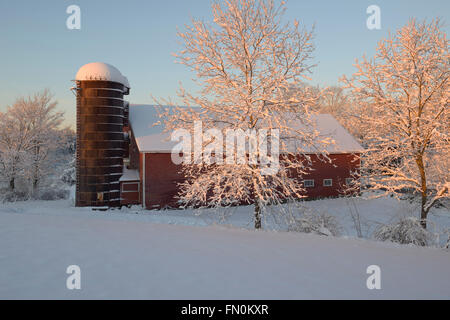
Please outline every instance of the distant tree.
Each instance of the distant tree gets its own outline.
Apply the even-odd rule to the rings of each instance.
[[[42,178],[53,168],[53,164],[47,163],[49,152],[59,146],[59,127],[63,120],[63,113],[56,111],[57,102],[53,102],[53,97],[48,90],[44,90],[31,96],[18,98],[12,106],[8,107],[6,113],[2,114],[0,119],[1,123],[0,136],[0,150],[3,175],[7,177],[11,191],[15,190],[15,182],[19,175],[26,178],[30,179],[33,192],[36,191]]]
[[[321,92],[320,98],[315,107],[315,110],[320,113],[325,113],[333,115],[338,120],[340,124],[348,130],[361,144],[365,145],[365,123],[361,121],[361,117],[363,114],[367,115],[367,108],[360,106],[358,102],[353,99],[351,92],[346,92],[344,88],[339,86],[331,86],[322,90],[316,88],[317,92]]]
[[[57,130],[58,136],[57,140],[58,150],[60,152],[67,155],[75,155],[76,149],[76,133],[72,128],[68,127],[67,127],[60,130]]]
[[[14,106],[8,108],[6,113],[0,113],[0,171],[2,180],[7,180],[9,189],[14,192],[16,188],[17,180],[24,175],[25,167],[25,160],[27,157],[27,153],[30,147],[30,143],[32,132],[25,118],[19,117],[15,117],[11,111],[13,108],[19,108],[19,106],[15,104]]]
[[[449,159],[450,151],[449,126],[450,122],[449,103],[449,93],[450,59],[448,41],[439,21],[434,19],[431,23],[419,22],[413,19],[396,33],[379,42],[375,57],[369,60],[364,57],[362,61],[357,61],[355,66],[358,70],[351,79],[342,78],[358,101],[359,105],[369,112],[360,118],[365,122],[367,130],[365,139],[368,145],[367,151],[363,158],[363,175],[367,175],[369,187],[397,195],[408,189],[418,193],[421,199],[420,224],[426,229],[428,212],[440,199],[449,195]]]
[[[277,7],[272,0],[226,0],[212,3],[213,25],[194,19],[186,31],[178,33],[184,44],[184,49],[176,58],[195,72],[201,89],[199,97],[180,89],[180,96],[185,106],[201,106],[201,112],[180,108],[166,123],[167,130],[185,127],[197,120],[202,120],[204,130],[211,128],[219,128],[224,132],[229,129],[248,132],[252,130],[277,128],[280,133],[280,153],[284,155],[277,174],[264,176],[260,167],[248,159],[243,163],[223,163],[187,165],[184,172],[188,179],[182,186],[180,201],[188,207],[206,203],[216,207],[244,202],[254,203],[254,227],[260,229],[263,210],[269,204],[278,203],[284,199],[301,197],[304,193],[303,185],[298,177],[305,173],[309,161],[298,161],[295,155],[302,154],[307,149],[317,148],[319,153],[324,151],[318,144],[314,125],[310,119],[310,108],[317,102],[317,97],[310,88],[302,86],[302,81],[306,79],[314,66],[311,62],[313,50],[313,32],[299,27],[297,20],[293,24],[281,22],[286,8],[284,2]],[[304,130],[294,130],[289,122],[296,120],[304,125]],[[288,139],[297,141],[300,148],[293,150],[288,148]],[[302,88],[292,94],[292,88]],[[259,150],[256,159],[262,156]],[[161,105],[169,101],[162,101]]]
[[[61,178],[61,182],[62,181],[70,186],[74,185],[76,182],[76,158],[74,157],[70,162],[67,167],[63,172],[60,178]]]
[[[33,133],[30,143],[30,168],[29,173],[32,182],[33,192],[36,191],[42,178],[48,171],[49,165],[46,161],[50,152],[59,146],[55,143],[58,138],[58,130],[63,120],[63,113],[56,111],[57,101],[52,101],[53,97],[48,89],[35,94],[31,97],[23,99],[19,99],[20,103],[23,107],[19,111],[18,116],[26,116],[31,129]]]
[[[325,89],[323,93],[319,102],[320,106],[320,111],[324,113],[328,113],[333,115],[336,117],[340,117],[347,107],[349,103],[349,98],[345,93],[343,88],[338,86],[332,86]]]

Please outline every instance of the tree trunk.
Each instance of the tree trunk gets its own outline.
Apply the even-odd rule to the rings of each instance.
[[[39,157],[40,149],[39,145],[37,145],[34,150],[35,154],[34,164],[33,175],[33,194],[36,194],[39,183],[40,176],[39,173]],[[38,144],[38,142],[35,143]]]
[[[428,194],[425,169],[424,168],[423,157],[424,156],[420,155],[416,157],[416,163],[417,163],[421,179],[421,213],[420,222],[421,226],[425,229],[427,228],[427,220],[428,210],[425,209],[427,201],[427,192]]]
[[[422,203],[421,214],[421,218],[420,222],[421,226],[425,229],[427,228],[427,212],[424,210],[423,197],[422,195]]]
[[[33,194],[34,196],[37,192],[38,187],[39,183],[38,177],[37,179],[36,176],[33,180]]]
[[[15,159],[13,159],[12,170],[11,169],[12,175],[10,179],[9,184],[11,191],[15,191],[15,182],[16,172]]]
[[[32,182],[33,194],[35,194],[36,193],[38,188],[39,182],[38,168],[39,167],[35,166],[33,176],[33,184]]]
[[[261,229],[261,208],[258,200],[255,199],[254,208],[254,215],[255,229]]]

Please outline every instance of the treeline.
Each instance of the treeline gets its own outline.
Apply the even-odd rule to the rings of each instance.
[[[72,129],[62,126],[64,119],[64,113],[57,110],[57,103],[48,89],[29,96],[18,98],[13,104],[7,107],[5,112],[0,112],[0,197],[4,200],[39,198],[44,190],[48,192],[48,188],[58,188],[59,177],[61,173],[73,157],[75,150],[75,134]]]

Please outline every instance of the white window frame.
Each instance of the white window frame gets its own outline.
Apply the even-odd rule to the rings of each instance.
[[[323,179],[323,186],[326,187],[332,187],[333,185],[333,179]],[[330,181],[330,184],[326,184],[326,181]]]
[[[304,187],[307,188],[313,188],[315,187],[315,183],[314,179],[305,179],[307,180],[303,180]],[[306,181],[307,182],[311,182],[313,184],[311,185],[307,185]]]
[[[121,189],[121,193],[131,193],[140,192],[140,181],[130,181],[128,182],[122,182],[121,185],[122,185]],[[136,183],[138,187],[136,191],[125,191],[123,187],[126,185],[136,185]]]

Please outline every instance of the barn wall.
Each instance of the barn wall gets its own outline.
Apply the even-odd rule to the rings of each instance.
[[[146,177],[145,182],[145,193],[146,191],[145,207],[150,209],[153,208],[158,208],[177,207],[177,205],[175,197],[178,192],[177,183],[184,181],[183,175],[179,172],[182,167],[173,164],[170,153],[147,153],[145,160],[145,173]]]
[[[315,184],[313,188],[306,188],[306,196],[309,198],[334,197],[342,195],[343,188],[345,184],[345,179],[351,177],[351,172],[354,172],[360,165],[359,155],[349,154],[333,154],[328,156],[332,159],[332,163],[322,161],[315,155],[311,156],[312,164],[312,170],[309,174],[304,176],[303,179],[314,179]],[[323,186],[323,179],[333,179],[333,185],[330,187]]]
[[[170,153],[147,153],[145,156],[145,207],[149,209],[160,208],[177,207],[177,203],[175,197],[178,193],[177,183],[182,182],[184,178],[180,171],[181,167],[173,164]],[[352,154],[336,154],[330,156],[334,163],[327,163],[320,160],[314,155],[311,156],[313,170],[306,176],[302,179],[315,179],[315,187],[306,189],[306,197],[311,198],[332,197],[341,195],[342,186],[345,184],[345,178],[349,178],[351,172],[356,170],[359,166],[359,156]],[[330,187],[323,187],[323,179],[333,179],[333,185]],[[141,153],[140,164],[142,169],[143,164],[143,155]],[[143,170],[140,171],[142,181]]]
[[[140,153],[138,154],[139,170],[139,177],[141,182],[140,186],[141,202],[143,205],[143,206],[147,208],[147,207],[146,203],[144,203],[148,197],[148,195],[146,194],[144,194],[144,183],[149,179],[144,179],[144,175],[143,158],[146,155],[142,153]]]
[[[140,193],[140,181],[125,181],[120,183],[121,197],[121,205],[134,205],[141,204]]]
[[[131,128],[128,132],[129,132],[130,139],[129,150],[129,156],[130,162],[129,169],[135,169],[135,170],[140,168],[140,153],[138,149],[135,137],[133,132]]]

